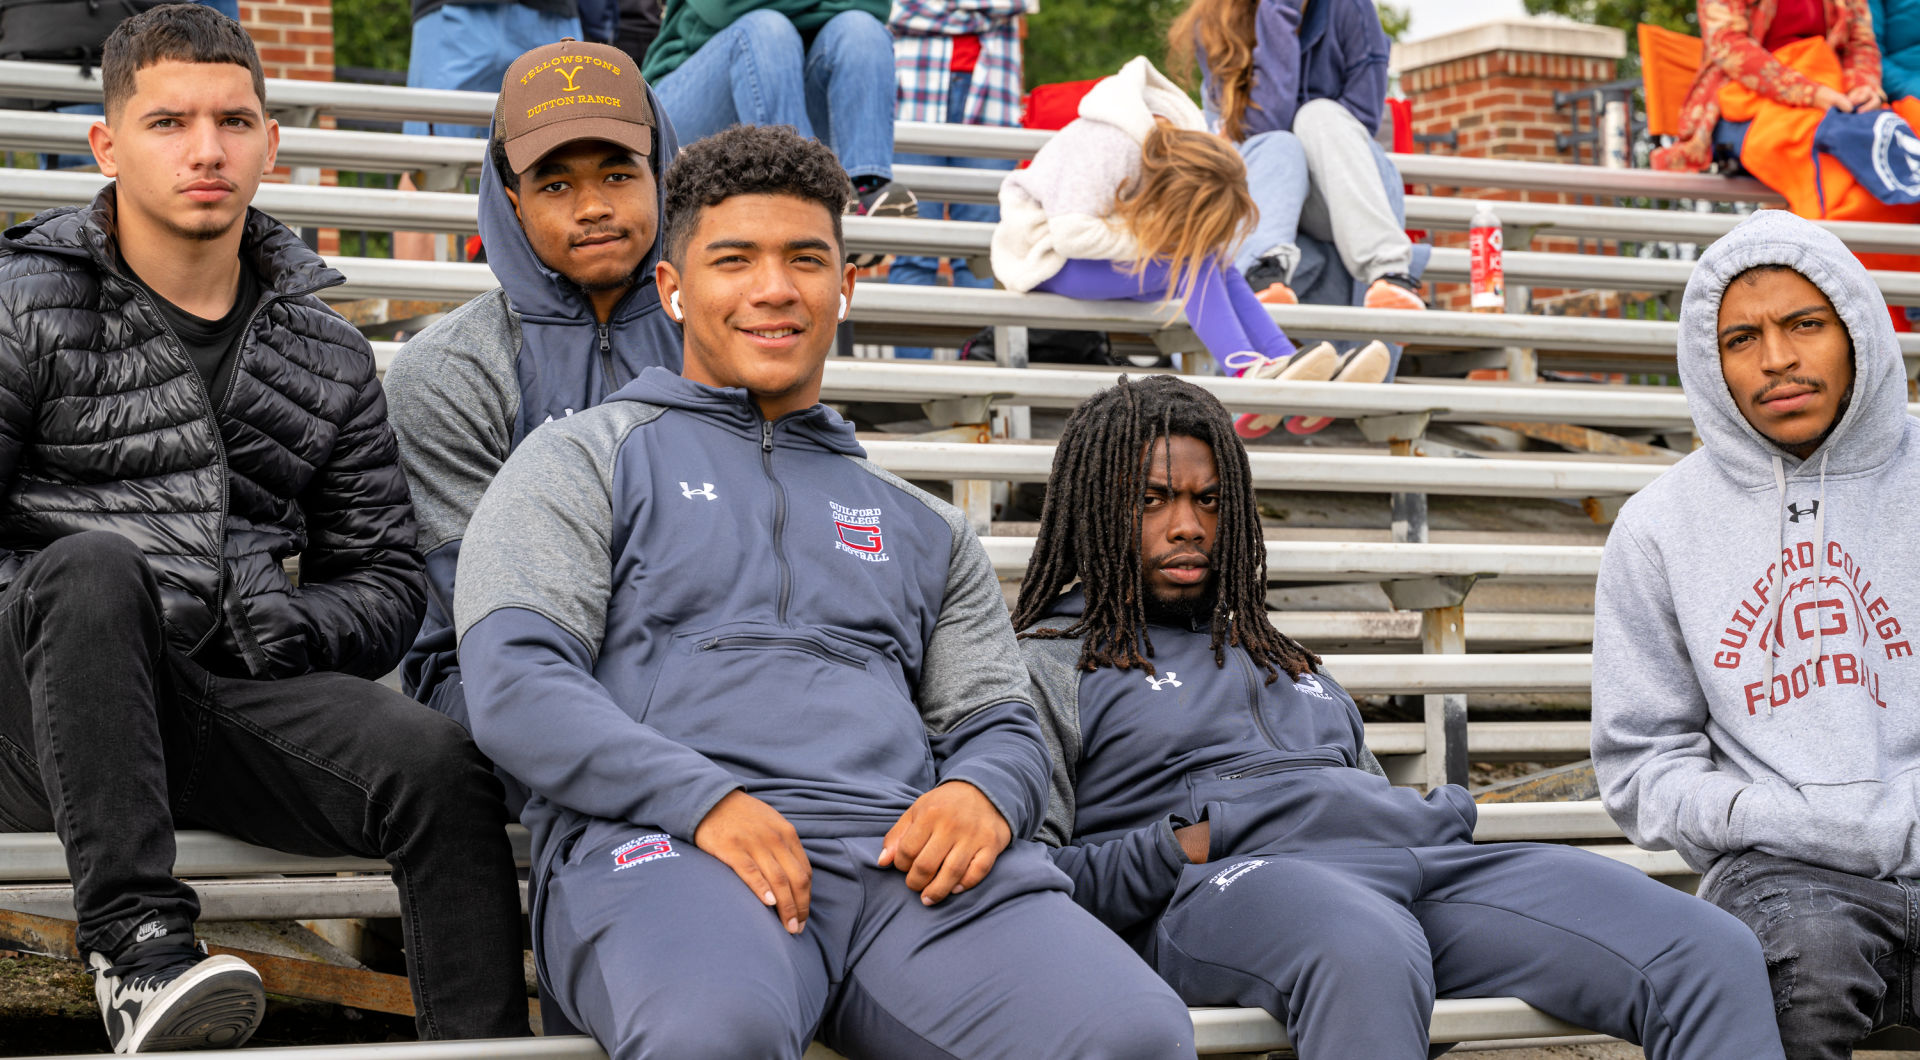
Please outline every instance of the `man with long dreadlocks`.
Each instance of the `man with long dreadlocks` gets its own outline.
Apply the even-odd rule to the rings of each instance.
[[[1301,1058],[1425,1058],[1434,997],[1517,996],[1562,1019],[1640,1043],[1650,1058],[1781,1057],[1761,950],[1734,917],[1612,860],[1571,848],[1534,844],[1472,844],[1475,804],[1457,785],[1420,794],[1390,785],[1365,747],[1358,708],[1309,651],[1275,629],[1264,614],[1265,548],[1246,453],[1223,406],[1199,387],[1165,376],[1121,383],[1094,396],[1070,417],[1058,447],[1037,546],[1014,615],[1054,762],[1050,806],[1041,835],[1075,883],[1075,899],[1131,942],[1190,1005],[1259,1005],[1283,1022]]]

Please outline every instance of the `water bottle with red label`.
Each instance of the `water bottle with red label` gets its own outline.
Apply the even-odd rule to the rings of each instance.
[[[1505,312],[1504,280],[1502,258],[1502,228],[1491,203],[1483,201],[1476,203],[1470,226],[1470,309],[1475,312]]]

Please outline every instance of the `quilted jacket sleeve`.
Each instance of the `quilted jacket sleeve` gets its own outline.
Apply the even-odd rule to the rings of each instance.
[[[19,340],[15,318],[11,313],[0,309],[0,497],[10,493],[14,482],[17,461],[32,431],[36,398],[26,351]],[[19,568],[21,561],[10,549],[0,548],[0,587],[10,584]],[[4,296],[0,294],[0,306],[5,304]]]
[[[375,679],[394,668],[418,631],[425,609],[425,573],[417,546],[415,520],[380,384],[369,370],[326,464],[317,472],[299,499],[310,537],[302,558],[301,585],[291,604],[303,631],[307,652],[304,670],[333,670]]]

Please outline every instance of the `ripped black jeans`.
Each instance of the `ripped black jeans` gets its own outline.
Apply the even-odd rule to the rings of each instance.
[[[1853,1056],[1853,1044],[1877,1029],[1901,1024],[1920,1026],[1915,997],[1920,935],[1920,879],[1870,879],[1756,851],[1747,851],[1716,872],[1701,896],[1738,917],[1756,933],[1766,958],[1781,1035],[1788,1060],[1839,1060]]]

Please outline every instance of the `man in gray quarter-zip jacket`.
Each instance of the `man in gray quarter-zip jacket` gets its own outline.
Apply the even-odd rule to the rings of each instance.
[[[485,752],[533,791],[523,816],[533,834],[532,922],[544,993],[617,1058],[800,1057],[814,1035],[854,1057],[1192,1057],[1192,1023],[1176,996],[1067,895],[1068,881],[1030,838],[1044,811],[1047,762],[996,579],[982,546],[958,511],[866,462],[849,423],[818,402],[821,373],[854,286],[837,222],[851,187],[831,151],[785,127],[739,126],[690,146],[667,174],[667,256],[656,277],[686,335],[684,377],[652,367],[600,405],[538,427],[508,459],[475,512],[461,556],[455,614],[473,733]]]
[[[422,1037],[489,1037],[527,1032],[516,888],[498,781],[459,726],[372,681],[393,669],[418,625],[425,596],[414,522],[370,348],[316,293],[343,280],[284,226],[247,205],[273,158],[278,131],[266,111],[258,56],[238,24],[206,6],[159,5],[119,24],[102,59],[106,117],[90,134],[103,172],[117,179],[88,206],[50,210],[0,237],[0,831],[56,831],[65,846],[79,928],[113,1045],[120,1052],[241,1044],[260,1016],[260,978],[233,956],[207,958],[193,947],[196,893],[174,876],[176,828],[209,828],[298,854],[388,858],[394,867]],[[281,564],[299,557],[297,585]]]
[[[1780,1057],[1759,949],[1735,918],[1608,858],[1556,845],[1472,843],[1476,807],[1463,789],[1449,784],[1425,795],[1390,785],[1367,750],[1357,705],[1303,647],[1277,631],[1264,615],[1266,553],[1245,450],[1219,401],[1193,385],[1164,376],[1121,384],[1093,397],[1069,418],[1058,447],[1038,541],[1014,618],[1054,762],[1051,800],[1041,834],[1075,883],[1074,898],[1133,944],[1190,1005],[1258,1005],[1282,1022],[1302,1060],[1360,1057],[1406,1060],[1428,1056],[1428,1024],[1435,997],[1516,996],[1559,1018],[1639,1043],[1653,1060]]]
[[[451,616],[458,557],[472,511],[507,456],[536,425],[596,405],[651,365],[680,370],[680,328],[665,314],[653,282],[664,201],[663,169],[679,150],[674,131],[630,57],[610,46],[566,41],[533,49],[515,60],[503,81],[500,111],[480,179],[480,232],[498,287],[469,301],[407,342],[385,379],[401,456],[419,518],[419,544],[427,570],[425,619],[404,663],[403,686],[409,695],[468,725]],[[509,780],[510,811],[516,812],[526,796]]]
[[[1853,253],[1820,226],[1774,209],[1748,219],[1702,254],[1682,304],[1679,367],[1702,446],[1626,504],[1607,542],[1596,594],[1593,750],[1603,800],[1628,837],[1644,847],[1674,849],[1704,874],[1700,894],[1740,917],[1756,932],[1767,955],[1782,1036],[1791,1057],[1843,1057],[1878,1024],[1913,1023],[1920,865],[1920,673],[1912,645],[1920,624],[1920,563],[1912,544],[1920,522],[1920,425],[1909,414],[1901,349],[1879,290]]]

